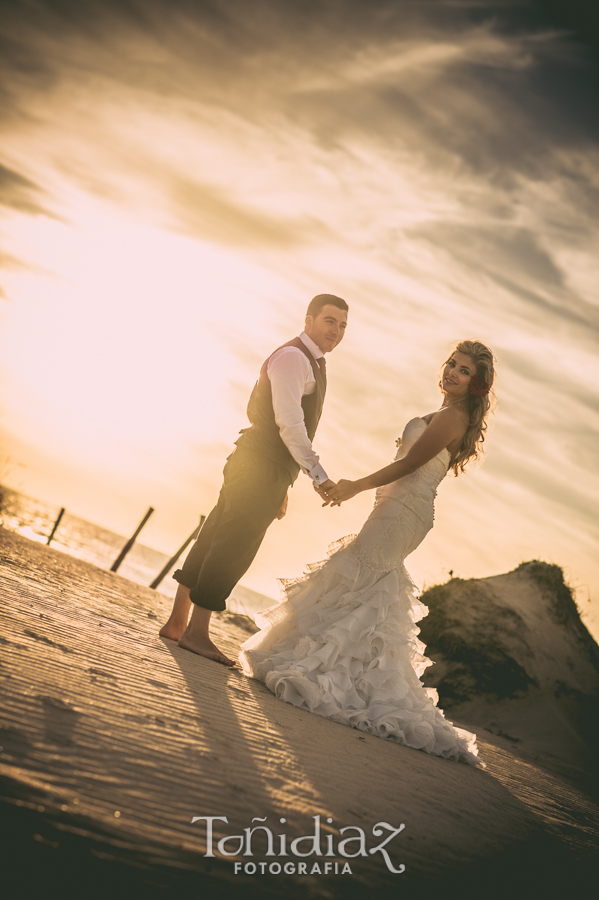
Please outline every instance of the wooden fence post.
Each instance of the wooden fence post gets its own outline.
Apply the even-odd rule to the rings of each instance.
[[[110,571],[116,572],[125,557],[130,550],[140,532],[154,511],[154,508],[150,507],[132,536],[127,542],[119,555],[111,567]]]
[[[199,524],[161,571],[151,584],[149,588],[156,589],[161,582],[173,566],[189,544],[197,538],[204,523],[206,516],[202,514]]]
[[[51,533],[48,538],[47,545],[49,545],[54,537],[57,529],[65,512],[65,508],[63,506],[59,512],[53,527]]]

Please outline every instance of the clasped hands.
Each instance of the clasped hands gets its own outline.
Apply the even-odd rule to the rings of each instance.
[[[345,479],[341,479],[336,483],[329,479],[325,482],[319,485],[315,482],[312,483],[315,490],[324,501],[323,506],[340,506],[343,501],[351,499],[359,492],[356,487],[354,482]]]

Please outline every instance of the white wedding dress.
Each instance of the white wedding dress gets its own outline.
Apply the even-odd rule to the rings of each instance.
[[[474,734],[453,726],[437,706],[438,696],[434,689],[424,687],[419,677],[431,661],[424,656],[425,645],[419,640],[417,623],[429,609],[417,600],[417,590],[404,566],[404,558],[418,546],[433,525],[435,492],[447,471],[450,459],[447,449],[410,475],[376,490],[375,506],[358,535],[347,536],[330,547],[328,560],[310,565],[306,576],[281,582],[285,596],[279,604],[257,614],[256,623],[262,628],[241,646],[240,661],[244,674],[261,680],[280,699],[335,721],[435,755],[479,765]],[[406,424],[396,459],[402,458],[427,426],[427,421],[416,417]]]

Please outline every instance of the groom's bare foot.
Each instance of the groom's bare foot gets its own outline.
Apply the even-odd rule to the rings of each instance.
[[[210,639],[209,626],[212,611],[198,605],[194,605],[189,623],[184,633],[178,640],[178,644],[181,648],[216,661],[228,667],[236,666],[235,661],[228,658]]]
[[[184,635],[178,641],[178,646],[184,649],[213,660],[229,667],[234,667],[237,665],[235,661],[229,658],[219,650],[217,646],[208,638],[197,639],[193,640]]]
[[[159,634],[162,637],[170,640],[177,641],[181,638],[187,628],[190,610],[192,605],[189,596],[189,588],[183,585],[179,584],[177,590],[172,610],[170,615],[165,625],[160,629]]]
[[[164,638],[174,641],[179,641],[185,631],[187,626],[186,622],[181,625],[173,624],[170,620],[159,630],[159,635]]]

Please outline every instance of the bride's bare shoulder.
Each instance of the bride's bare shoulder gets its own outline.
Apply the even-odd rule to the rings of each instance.
[[[467,429],[469,424],[469,417],[467,412],[456,405],[442,407],[441,409],[423,416],[422,419],[430,425],[436,419],[439,423],[444,422],[453,426],[464,430],[464,434]]]
[[[429,424],[436,417],[441,415],[445,418],[448,413],[453,414],[461,411],[455,406],[447,406],[428,413],[420,417]]]

